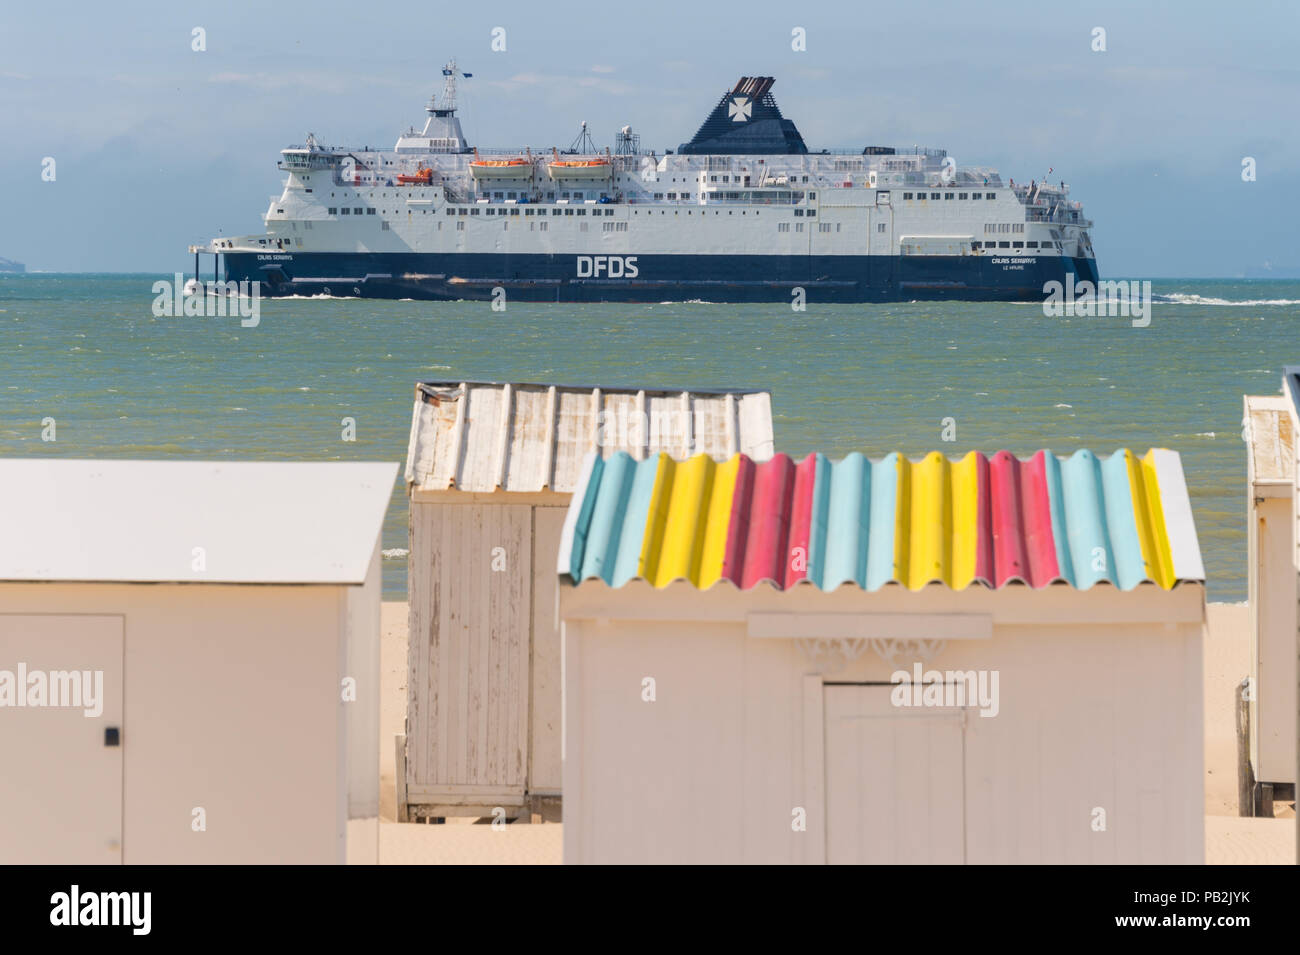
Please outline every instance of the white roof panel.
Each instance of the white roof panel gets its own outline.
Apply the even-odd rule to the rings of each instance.
[[[457,490],[473,492],[572,492],[581,478],[583,457],[595,450],[606,456],[622,449],[639,460],[662,451],[680,459],[704,452],[722,461],[743,452],[756,461],[771,459],[774,449],[770,392],[758,390],[694,390],[618,388],[475,382],[428,382],[417,385],[406,471],[407,486],[423,490]]]
[[[360,584],[364,581],[394,487],[396,463],[319,463],[0,459],[0,581],[179,582],[283,584]]]

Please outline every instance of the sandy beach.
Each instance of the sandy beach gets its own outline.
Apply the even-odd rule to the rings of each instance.
[[[380,860],[383,864],[554,864],[562,863],[562,824],[493,826],[473,824],[473,820],[450,820],[443,826],[396,823],[394,736],[403,731],[406,694],[407,603],[386,601],[382,606],[381,803]],[[1250,659],[1248,607],[1244,604],[1213,604],[1208,605],[1208,625],[1204,670],[1206,727],[1205,735],[1206,864],[1288,865],[1295,863],[1295,820],[1291,808],[1278,804],[1278,819],[1239,818],[1236,813],[1236,743],[1234,721],[1234,688],[1248,672]]]

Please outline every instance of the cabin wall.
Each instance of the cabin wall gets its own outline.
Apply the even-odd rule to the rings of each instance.
[[[569,495],[507,495],[507,503],[483,503],[483,496],[450,492],[431,499],[412,498],[410,510],[409,618],[407,732],[407,797],[410,804],[443,807],[446,815],[525,806],[526,797],[561,795],[561,679],[555,562]]]
[[[1295,437],[1291,402],[1283,395],[1257,396],[1244,396],[1247,475],[1246,498],[1248,549],[1248,598],[1251,632],[1251,675],[1254,681],[1250,718],[1250,760],[1257,781],[1288,784],[1296,780],[1296,672],[1297,587],[1294,551]]]
[[[342,625],[343,587],[146,584],[0,584],[0,614],[113,615],[122,620],[122,862],[135,864],[334,863],[345,859],[343,817],[347,796],[340,684],[346,651]],[[203,809],[206,829],[195,829],[195,809]],[[11,668],[14,663],[0,646],[0,666]],[[87,805],[103,797],[87,790]],[[376,694],[377,687],[359,687],[360,693]]]
[[[561,640],[558,619],[559,580],[555,572],[563,524],[568,508],[564,506],[538,506],[533,509],[533,565],[530,756],[528,790],[533,794],[560,796],[562,789],[562,719]]]
[[[382,592],[381,545],[377,539],[368,568],[364,585],[342,588],[346,653],[340,672],[354,683],[340,689],[352,696],[341,709],[345,724],[339,740],[346,743],[342,757],[346,761],[348,777],[346,796],[347,860],[349,864],[374,864],[378,862],[380,782],[380,619]]]
[[[1291,767],[1296,784],[1300,787],[1300,710],[1296,707],[1300,697],[1300,607],[1295,615],[1294,639],[1287,647],[1283,641],[1278,643],[1279,653],[1286,653],[1290,664],[1289,671],[1292,695],[1290,713],[1279,713],[1279,734],[1289,739],[1292,759],[1282,764]],[[1293,456],[1292,481],[1292,504],[1289,525],[1291,529],[1289,551],[1291,568],[1295,571],[1295,588],[1293,592],[1300,602],[1300,442],[1298,442]],[[1293,434],[1300,434],[1300,412],[1293,400],[1286,403]],[[1300,841],[1296,850],[1300,854]]]
[[[957,778],[962,788],[957,834],[940,847],[937,817],[908,815],[918,790],[876,794],[862,780],[882,776],[883,757],[849,774],[843,769],[856,744],[835,731],[846,715],[832,697],[887,693],[891,674],[912,661],[887,662],[870,650],[838,670],[819,672],[792,640],[749,636],[744,621],[565,619],[566,683],[565,862],[698,862],[773,863],[862,860],[885,843],[885,832],[912,827],[907,841],[975,863],[1194,863],[1203,861],[1201,623],[1076,625],[994,624],[992,639],[951,640],[924,668],[998,671],[999,715],[957,714],[956,734],[910,737],[911,717],[947,716],[922,710],[899,711],[894,753],[925,744],[937,749],[909,766],[918,788]],[[859,837],[852,807],[874,799],[872,813],[890,821],[877,837]],[[643,699],[646,678],[654,679],[654,702]],[[626,616],[647,616],[641,603],[626,606]],[[945,758],[957,740],[962,764]],[[801,809],[807,814],[802,832],[793,827]]]
[[[1250,611],[1252,622],[1252,674],[1255,680],[1255,704],[1252,725],[1252,760],[1258,781],[1281,783],[1296,781],[1295,725],[1296,721],[1296,672],[1297,582],[1292,560],[1292,499],[1289,493],[1286,497],[1253,498],[1248,533]]]
[[[409,803],[484,808],[523,806],[526,787],[532,604],[532,509],[526,505],[445,504],[411,501],[410,634],[408,645],[407,790]]]

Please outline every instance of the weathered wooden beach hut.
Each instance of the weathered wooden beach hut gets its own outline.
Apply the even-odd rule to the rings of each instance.
[[[1293,376],[1288,368],[1280,395],[1244,397],[1243,435],[1247,448],[1248,597],[1251,629],[1251,677],[1238,704],[1248,713],[1249,734],[1246,740],[1248,765],[1239,767],[1244,776],[1239,797],[1242,815],[1271,815],[1272,797],[1294,796],[1297,760],[1297,601],[1300,591],[1297,587],[1296,524],[1297,422],[1295,402],[1286,380]]]
[[[565,661],[564,858],[569,863],[1203,862],[1202,649],[1205,607],[1204,574],[1179,455],[1156,449],[1147,454],[985,455],[826,459],[669,459],[589,458],[566,516],[558,562]]]
[[[380,531],[398,465],[49,460],[0,460],[0,754],[0,861],[8,863],[329,863],[378,861]]]
[[[405,738],[397,741],[397,799],[400,818],[435,818],[453,815],[557,818],[561,788],[561,652],[556,613],[555,556],[564,515],[587,453],[627,453],[639,461],[665,451],[678,455],[701,453],[723,459],[739,452],[764,461],[774,453],[770,393],[756,390],[642,389],[475,382],[425,382],[416,387],[406,474],[410,503],[408,694]]]

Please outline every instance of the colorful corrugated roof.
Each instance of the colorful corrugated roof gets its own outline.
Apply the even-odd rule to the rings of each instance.
[[[977,582],[996,589],[1015,581],[1037,588],[1059,581],[1084,590],[1104,580],[1126,591],[1148,580],[1167,590],[1180,581],[1205,579],[1179,455],[1157,448],[1140,457],[1125,449],[1103,458],[1082,450],[1064,459],[1044,450],[1022,460],[1003,450],[989,456],[974,451],[955,461],[936,451],[915,462],[896,452],[874,462],[857,453],[835,462],[818,453],[798,462],[781,453],[760,464],[741,454],[720,463],[702,454],[681,462],[663,454],[638,461],[621,452],[606,459],[588,456],[566,520],[557,569],[575,582],[597,577],[616,588],[637,577],[660,587],[683,578],[703,590],[724,579],[745,590],[765,581],[782,590],[805,581],[827,591],[849,582],[870,591],[895,582],[915,591],[934,581],[959,590]]]

